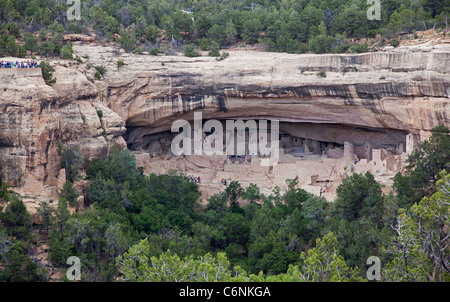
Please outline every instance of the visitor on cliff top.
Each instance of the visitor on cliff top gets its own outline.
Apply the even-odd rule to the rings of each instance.
[[[16,62],[10,61],[2,61],[4,60],[0,61],[0,68],[37,68],[38,66],[37,62],[33,60],[31,62],[30,60],[24,61],[14,61]]]

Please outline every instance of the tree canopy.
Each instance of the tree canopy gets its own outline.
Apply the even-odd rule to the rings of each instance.
[[[316,53],[348,51],[348,48],[339,47],[341,33],[350,38],[374,38],[377,33],[387,38],[393,37],[398,33],[410,33],[431,28],[447,30],[450,11],[449,0],[439,1],[431,0],[409,1],[382,1],[380,16],[380,20],[368,20],[367,13],[370,6],[365,0],[345,1],[312,0],[300,1],[226,1],[158,0],[154,1],[138,0],[124,0],[106,1],[84,0],[80,8],[80,20],[68,20],[68,11],[71,6],[64,1],[48,0],[1,0],[0,27],[0,56],[9,55],[25,56],[26,51],[43,55],[71,59],[73,52],[68,43],[63,40],[63,34],[86,34],[95,33],[98,40],[118,42],[125,51],[149,51],[154,48],[162,48],[161,37],[170,42],[171,50],[165,49],[168,53],[175,48],[183,49],[184,45],[199,45],[203,38],[217,43],[223,48],[241,41],[251,44],[262,43],[266,50],[296,53],[302,53],[308,49]],[[17,38],[24,43],[14,43]]]

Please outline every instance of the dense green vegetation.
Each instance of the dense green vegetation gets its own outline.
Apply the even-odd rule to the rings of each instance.
[[[35,237],[31,234],[32,226],[32,222],[31,217],[22,201],[14,194],[10,193],[7,186],[3,184],[0,178],[0,203],[8,202],[5,209],[0,214],[0,281],[42,281],[46,280],[46,271],[42,268],[30,258],[33,243],[35,243]]]
[[[423,145],[421,150],[416,150],[409,156],[406,174],[403,177],[399,172],[395,177],[395,190],[400,199],[400,205],[405,208],[409,208],[413,204],[420,201],[423,196],[430,196],[435,189],[437,180],[442,169],[446,169],[450,172],[450,134],[449,129],[443,126],[439,126],[432,129],[433,134]]]
[[[388,281],[449,281],[448,252],[450,201],[450,176],[447,172],[450,162],[449,128],[440,126],[433,129],[432,135],[424,144],[423,151],[410,154],[409,161],[415,164],[403,175],[398,175],[393,193],[385,195],[371,174],[348,174],[337,190],[337,199],[331,202],[298,188],[295,180],[286,180],[288,189],[283,195],[276,186],[269,196],[262,195],[255,183],[243,189],[238,181],[231,181],[224,191],[211,197],[206,208],[196,203],[200,195],[197,184],[175,171],[162,175],[144,175],[141,169],[136,168],[136,160],[129,150],[113,148],[108,158],[94,159],[84,165],[73,165],[79,161],[75,147],[61,147],[61,157],[65,167],[73,167],[74,183],[82,174],[90,182],[85,192],[85,208],[70,215],[68,204],[75,205],[80,194],[69,180],[64,186],[56,208],[43,201],[38,211],[42,219],[39,232],[48,238],[50,261],[64,271],[68,257],[77,255],[81,260],[82,281],[114,281],[117,277],[122,280],[143,281],[366,281],[367,257],[378,256],[382,264],[382,279]],[[23,202],[0,183],[0,198],[6,206],[0,217],[0,280],[11,281],[45,281],[48,275],[44,267],[30,258],[36,239],[31,231],[35,228]],[[402,190],[414,190],[410,195],[404,195]],[[420,173],[428,181],[418,182]],[[414,199],[419,192],[424,194],[420,200]],[[239,200],[248,201],[241,207]]]
[[[67,14],[69,7],[65,1],[51,0],[0,0],[0,56],[9,55],[23,57],[27,51],[47,56],[57,56],[68,59],[72,58],[73,52],[69,44],[64,42],[62,34],[73,33],[95,33],[97,39],[117,42],[127,51],[141,52],[159,48],[169,54],[176,50],[182,50],[185,45],[196,45],[207,51],[213,41],[224,47],[242,41],[248,44],[262,43],[266,50],[295,53],[300,53],[310,50],[316,53],[353,51],[357,52],[366,51],[368,45],[350,45],[346,38],[374,38],[377,33],[384,38],[392,38],[398,33],[411,33],[432,28],[448,30],[448,22],[450,14],[450,0],[381,0],[381,20],[368,20],[367,13],[370,6],[366,0],[290,0],[286,1],[248,0],[235,1],[177,0],[83,0],[81,7],[81,20],[68,21]],[[160,44],[163,36],[170,44]],[[15,43],[16,38],[23,43]]]
[[[49,273],[35,258],[36,230],[48,240],[50,261],[62,270],[67,269],[67,257],[78,256],[82,264],[82,281],[113,281],[117,277],[123,280],[152,281],[184,280],[197,281],[364,281],[367,258],[373,255],[381,258],[383,281],[449,281],[448,257],[450,181],[450,130],[439,125],[420,149],[409,155],[406,173],[395,175],[393,192],[387,195],[369,172],[364,175],[349,173],[337,190],[337,199],[331,202],[298,188],[295,180],[287,180],[288,191],[282,195],[277,187],[265,197],[254,183],[244,190],[238,181],[231,181],[224,191],[211,197],[205,209],[196,203],[200,195],[197,185],[175,170],[167,174],[145,176],[128,150],[113,150],[107,158],[94,159],[87,163],[76,146],[59,146],[59,156],[67,178],[55,207],[44,201],[38,210],[42,220],[37,230],[22,200],[0,181],[0,281],[46,281]],[[367,52],[378,34],[396,48],[399,43],[399,33],[411,33],[432,28],[447,33],[450,8],[450,0],[381,0],[381,20],[367,20],[368,6],[365,0],[211,1],[199,0],[82,0],[81,20],[68,21],[66,0],[0,0],[0,56],[38,55],[74,59],[72,45],[64,40],[64,34],[95,34],[99,41],[118,43],[127,52],[149,51],[153,55],[182,51],[186,56],[196,57],[201,49],[219,61],[229,55],[219,49],[241,42],[248,44],[260,43],[265,50],[292,53]],[[42,74],[48,84],[54,83],[51,65],[41,61]],[[79,194],[84,194],[86,208],[70,214],[69,207],[77,207]],[[76,184],[83,176],[90,182],[83,193],[76,190]],[[97,81],[106,74],[106,68],[95,65]],[[368,38],[367,42],[351,44],[349,39]],[[326,77],[326,72],[319,71],[317,77]],[[124,61],[118,61],[117,68],[123,67]],[[243,207],[238,200],[246,200]]]

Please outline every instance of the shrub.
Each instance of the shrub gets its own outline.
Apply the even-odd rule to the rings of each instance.
[[[193,44],[186,44],[184,48],[184,52],[185,56],[190,57],[196,57],[200,56],[196,51],[196,46]]]
[[[2,219],[4,224],[8,231],[9,235],[17,237],[19,239],[25,238],[31,230],[32,226],[32,222],[30,214],[28,213],[25,205],[22,200],[13,195],[12,201],[8,204],[3,215]]]
[[[17,49],[16,55],[20,58],[24,58],[25,57],[27,52],[25,48],[22,46],[18,46]]]
[[[359,43],[353,44],[350,48],[352,51],[353,52],[359,53],[368,52],[368,46],[367,42],[363,42],[365,43]]]
[[[79,170],[84,162],[84,158],[78,146],[76,145],[71,145],[65,146],[60,142],[58,142],[58,155],[61,155],[60,164],[61,168],[64,168],[66,173],[66,180],[71,181],[71,182],[76,181],[79,177]]]
[[[95,69],[99,72],[102,77],[106,74],[106,70],[107,71],[105,67],[100,65],[101,66],[94,66]]]
[[[41,69],[43,78],[47,85],[54,84],[52,83],[56,83],[56,78],[53,78],[53,76],[52,72],[55,71],[53,67],[48,63],[43,61],[42,60],[39,66]]]
[[[332,37],[325,35],[319,35],[315,37],[314,37],[309,40],[309,44],[310,50],[314,53],[318,54],[329,53],[332,49],[334,42],[335,44],[335,39]]]
[[[35,282],[42,281],[46,280],[45,272],[43,268],[41,272],[38,266],[28,255],[27,244],[21,241],[16,241],[10,248],[8,252],[8,261],[3,265],[2,269],[4,269],[0,275],[0,280],[10,282]]]
[[[208,39],[204,37],[200,40],[200,48],[202,51],[206,51],[210,50],[210,43]]]
[[[326,77],[326,73],[325,72],[321,70],[321,72],[320,70],[317,74],[318,77]]]
[[[346,44],[342,44],[335,47],[334,52],[335,53],[343,53],[347,52],[348,48],[349,50],[349,45],[347,42]]]
[[[392,45],[390,46],[397,47],[398,47],[400,43],[398,40],[399,39],[393,38],[395,39],[392,39],[390,43]]]
[[[1,176],[0,177],[0,200],[4,200],[8,201],[9,199],[10,194],[9,191],[9,187],[5,184],[3,184]]]
[[[157,56],[160,52],[161,51],[157,48],[152,48],[150,51],[150,55]]]
[[[209,56],[215,57],[219,57],[220,55],[220,47],[218,43],[214,41],[212,42],[211,42],[209,50]]]
[[[62,49],[61,47],[61,58],[64,59],[69,60],[73,59],[73,51],[67,47],[63,47]]]
[[[118,60],[117,63],[118,70],[119,69],[125,65],[123,64],[125,64],[123,60]]]
[[[141,48],[143,47],[137,47],[131,51],[133,52],[131,53],[137,54],[141,54],[145,51]]]
[[[72,182],[68,181],[67,180],[64,184],[62,189],[60,193],[60,198],[64,198],[69,204],[72,207],[76,205],[79,194],[75,189]]]
[[[221,61],[225,59],[229,56],[229,53],[227,52],[223,52],[221,56],[218,58],[216,58],[217,61]]]

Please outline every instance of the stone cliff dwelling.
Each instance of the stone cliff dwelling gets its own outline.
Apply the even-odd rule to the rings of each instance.
[[[225,131],[223,137],[223,151],[225,155],[220,156],[192,155],[173,156],[171,149],[171,143],[176,133],[165,131],[148,135],[135,144],[129,142],[128,146],[136,154],[139,164],[147,168],[147,172],[163,173],[171,169],[178,169],[189,175],[199,175],[202,179],[202,191],[205,199],[224,187],[220,185],[222,179],[239,180],[244,187],[252,182],[257,183],[263,193],[269,194],[276,184],[283,190],[286,186],[285,179],[297,179],[300,187],[313,194],[322,195],[331,199],[334,198],[336,188],[343,176],[352,173],[364,173],[368,170],[387,186],[391,184],[393,176],[404,167],[407,154],[417,147],[413,134],[405,131],[389,129],[367,129],[331,124],[296,123],[287,123],[281,122],[279,136],[279,159],[277,165],[270,167],[261,167],[260,159],[266,157],[249,149],[249,129],[245,133],[245,155],[226,155],[226,149],[227,145]],[[269,129],[267,135],[268,145],[272,144]],[[239,133],[235,137],[235,152],[237,147]],[[211,133],[203,133],[203,139]],[[160,159],[165,159],[163,164]]]
[[[89,57],[85,63],[105,66],[108,71],[103,81],[94,84],[87,78],[93,78],[95,70],[83,64],[61,60],[51,61],[55,69],[53,76],[59,80],[51,86],[46,85],[38,69],[0,73],[0,122],[0,163],[2,180],[23,196],[36,196],[25,200],[27,206],[35,212],[38,204],[35,200],[56,199],[66,177],[57,160],[57,140],[67,144],[77,144],[86,159],[105,156],[113,145],[130,149],[136,156],[137,165],[147,174],[177,170],[185,174],[201,177],[200,189],[204,204],[211,195],[224,190],[221,179],[238,180],[245,189],[251,183],[257,184],[263,194],[269,195],[276,186],[285,191],[287,179],[297,179],[299,188],[334,201],[336,189],[346,175],[370,171],[388,192],[395,174],[403,171],[408,153],[417,148],[431,135],[430,130],[440,124],[450,127],[448,94],[449,88],[450,44],[442,43],[400,47],[392,50],[359,54],[328,54],[324,55],[253,52],[234,50],[226,60],[218,61],[211,57],[153,56],[121,53],[117,55],[112,47],[75,43],[72,48],[78,57]],[[279,162],[273,166],[261,166],[261,155],[252,151],[236,156],[219,155],[209,156],[193,155],[173,156],[170,146],[175,134],[170,132],[172,123],[178,119],[193,121],[193,111],[202,111],[204,120],[279,120]],[[126,68],[117,69],[118,59],[126,62]],[[319,71],[327,72],[325,78],[316,76]],[[349,66],[357,67],[347,72],[341,71]]]

